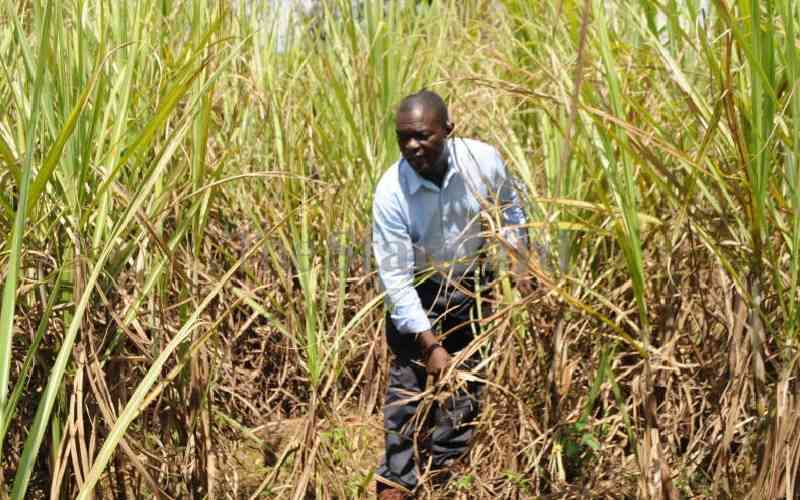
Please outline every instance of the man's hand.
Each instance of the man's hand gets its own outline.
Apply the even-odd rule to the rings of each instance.
[[[536,288],[536,285],[534,279],[528,276],[524,276],[518,279],[517,279],[515,284],[516,288],[519,292],[522,298],[526,297],[534,292]]]
[[[448,366],[451,358],[447,350],[439,344],[434,334],[430,330],[418,334],[417,341],[423,356],[423,361],[426,366],[426,370],[429,375],[439,376]]]
[[[426,370],[429,375],[432,375],[437,377],[441,375],[449,365],[451,357],[447,350],[443,347],[437,344],[429,353],[426,363]]]

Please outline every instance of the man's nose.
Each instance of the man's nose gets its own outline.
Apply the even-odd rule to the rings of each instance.
[[[407,143],[406,147],[410,150],[415,150],[419,149],[420,145],[419,141],[417,139],[411,138]]]

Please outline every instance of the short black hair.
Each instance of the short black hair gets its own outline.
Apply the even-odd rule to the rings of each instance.
[[[397,109],[397,113],[404,112],[408,112],[414,110],[418,105],[424,109],[432,111],[442,127],[445,127],[449,121],[449,116],[447,106],[441,96],[434,92],[426,89],[424,89],[416,93],[408,95],[401,101]]]

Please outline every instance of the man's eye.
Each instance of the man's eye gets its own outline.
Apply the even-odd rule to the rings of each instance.
[[[424,134],[397,134],[397,140],[402,143],[408,142],[412,139],[415,139],[420,142],[429,140],[432,134],[422,133]]]

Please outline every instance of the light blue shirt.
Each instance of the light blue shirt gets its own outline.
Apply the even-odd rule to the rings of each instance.
[[[489,226],[481,222],[481,213],[491,214],[496,207],[502,226],[499,236],[519,250],[527,249],[527,232],[523,226],[525,219],[518,195],[496,148],[478,141],[458,138],[447,141],[448,166],[441,188],[418,175],[404,159],[395,163],[384,173],[376,188],[373,204],[373,250],[377,263],[379,275],[391,309],[391,319],[400,333],[418,333],[431,329],[431,323],[413,286],[415,274],[432,270],[437,281],[458,280],[474,269]]]

